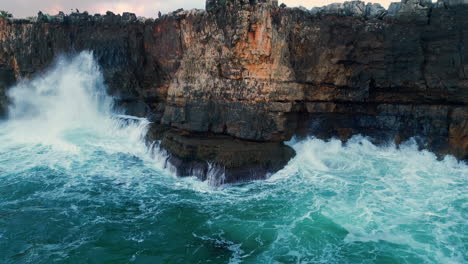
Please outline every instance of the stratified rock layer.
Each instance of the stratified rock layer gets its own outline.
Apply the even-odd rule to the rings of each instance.
[[[355,134],[369,135],[382,140],[394,139],[399,142],[413,136],[421,136],[428,148],[440,154],[450,153],[461,159],[468,158],[468,126],[467,122],[468,82],[468,6],[462,1],[442,1],[436,4],[421,0],[405,0],[386,10],[379,6],[356,1],[311,10],[283,8],[277,6],[277,1],[211,0],[207,2],[207,10],[178,11],[154,20],[137,18],[132,14],[116,15],[109,13],[104,16],[83,14],[51,17],[40,14],[36,22],[21,20],[0,20],[0,105],[7,103],[2,91],[21,77],[28,77],[45,68],[54,57],[65,52],[92,49],[102,68],[110,92],[118,97],[131,114],[148,117],[156,123],[198,135],[222,135],[255,142],[284,142],[296,134],[314,135],[323,138],[338,137],[344,140]],[[167,146],[172,152],[187,160],[176,148]]]
[[[160,151],[161,148],[170,154],[165,165],[173,170],[177,176],[196,176],[204,181],[207,180],[213,185],[218,185],[230,183],[235,183],[266,178],[270,174],[282,169],[295,155],[295,151],[290,147],[280,142],[254,142],[242,140],[223,135],[189,133],[185,131],[180,131],[161,126],[157,124],[153,124],[147,137],[150,142],[160,141],[160,143],[152,146],[154,151]]]

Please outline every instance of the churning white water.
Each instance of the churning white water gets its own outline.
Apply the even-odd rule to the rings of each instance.
[[[99,67],[95,61],[91,52],[83,52],[71,58],[63,56],[59,58],[50,70],[30,80],[24,80],[15,87],[11,88],[8,95],[12,103],[9,109],[9,120],[3,130],[8,142],[15,144],[21,143],[28,144],[44,144],[61,150],[76,151],[80,148],[81,140],[91,141],[95,144],[106,144],[106,142],[118,137],[125,146],[116,148],[126,151],[140,151],[145,144],[141,144],[148,122],[143,119],[135,119],[128,125],[115,111],[113,105],[113,98],[107,95],[102,75]],[[114,148],[117,146],[108,146]]]
[[[334,140],[326,142],[312,138],[290,143],[298,155],[281,171],[264,181],[214,188],[193,178],[181,179],[173,177],[162,166],[164,157],[150,155],[143,141],[148,122],[142,118],[131,121],[113,111],[113,99],[106,94],[102,76],[91,52],[83,52],[75,56],[60,58],[50,70],[30,80],[24,80],[8,91],[12,103],[8,120],[0,124],[0,263],[341,263],[467,263],[468,212],[467,167],[450,156],[439,162],[433,153],[418,150],[415,143],[409,142],[399,148],[394,146],[378,147],[359,135],[346,144]]]

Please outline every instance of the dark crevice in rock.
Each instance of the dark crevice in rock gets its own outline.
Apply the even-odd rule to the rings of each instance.
[[[465,38],[468,38],[468,35],[466,36],[465,37],[464,30],[466,31],[467,29],[463,27],[459,27],[459,34],[460,38],[458,47],[460,56],[460,61],[462,66],[461,68],[463,75],[464,79],[468,79],[467,69],[465,69],[468,68],[467,66],[464,66],[468,64],[468,63],[465,63]]]

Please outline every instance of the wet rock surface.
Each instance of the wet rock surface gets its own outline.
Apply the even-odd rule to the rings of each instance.
[[[109,91],[130,114],[147,117],[153,122],[178,130],[190,132],[188,136],[171,136],[164,145],[182,161],[172,162],[182,168],[188,159],[176,146],[194,145],[201,135],[215,135],[245,142],[280,144],[296,134],[314,135],[323,138],[337,137],[345,140],[356,133],[386,140],[401,141],[413,136],[421,136],[426,147],[442,155],[449,153],[461,159],[467,159],[468,67],[467,55],[468,31],[468,6],[465,0],[432,2],[420,0],[406,0],[393,4],[387,11],[378,5],[354,1],[312,9],[280,7],[276,1],[208,0],[206,10],[178,10],[155,19],[139,18],[130,13],[97,15],[82,13],[53,16],[41,14],[34,20],[0,20],[0,106],[6,104],[4,90],[18,79],[30,77],[48,66],[56,55],[91,49],[102,68]]]
[[[152,124],[150,131],[147,137],[148,142],[160,142],[153,146],[155,152],[162,149],[167,152],[167,158],[165,162],[165,166],[173,170],[177,176],[185,177],[190,176],[196,176],[203,181],[207,180],[213,185],[217,185],[242,182],[253,180],[264,179],[269,175],[283,168],[295,155],[295,151],[290,147],[280,142],[255,142],[237,139],[229,136],[222,135],[193,133],[179,130],[157,124]]]

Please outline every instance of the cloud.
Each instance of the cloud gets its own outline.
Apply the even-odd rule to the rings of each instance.
[[[40,11],[52,14],[56,14],[60,11],[64,11],[66,13],[70,13],[71,10],[77,9],[81,11],[87,11],[91,13],[103,13],[109,10],[116,13],[131,12],[144,16],[153,17],[157,15],[158,11],[165,13],[180,8],[190,9],[195,8],[204,8],[204,0],[174,0],[170,1],[164,0],[81,0],[77,1],[63,0],[43,0],[39,1],[35,0],[0,0],[0,8],[8,11],[12,13],[17,17],[23,17],[36,15],[38,11]]]
[[[133,12],[140,16],[152,17],[156,17],[158,12],[166,13],[181,8],[188,9],[197,8],[202,9],[205,5],[205,0],[116,0],[77,0],[75,1],[65,0],[0,0],[0,9],[4,9],[12,13],[17,17],[35,16],[39,10],[51,14],[56,14],[60,11],[68,13],[72,10],[78,9],[81,11],[87,11],[91,13],[103,13],[109,10],[116,13],[129,12]],[[339,0],[280,0],[279,3],[283,2],[289,6],[297,6],[301,5],[310,8],[314,6],[321,6],[336,2],[344,2]],[[392,0],[374,0],[374,2],[378,2],[387,7]]]

